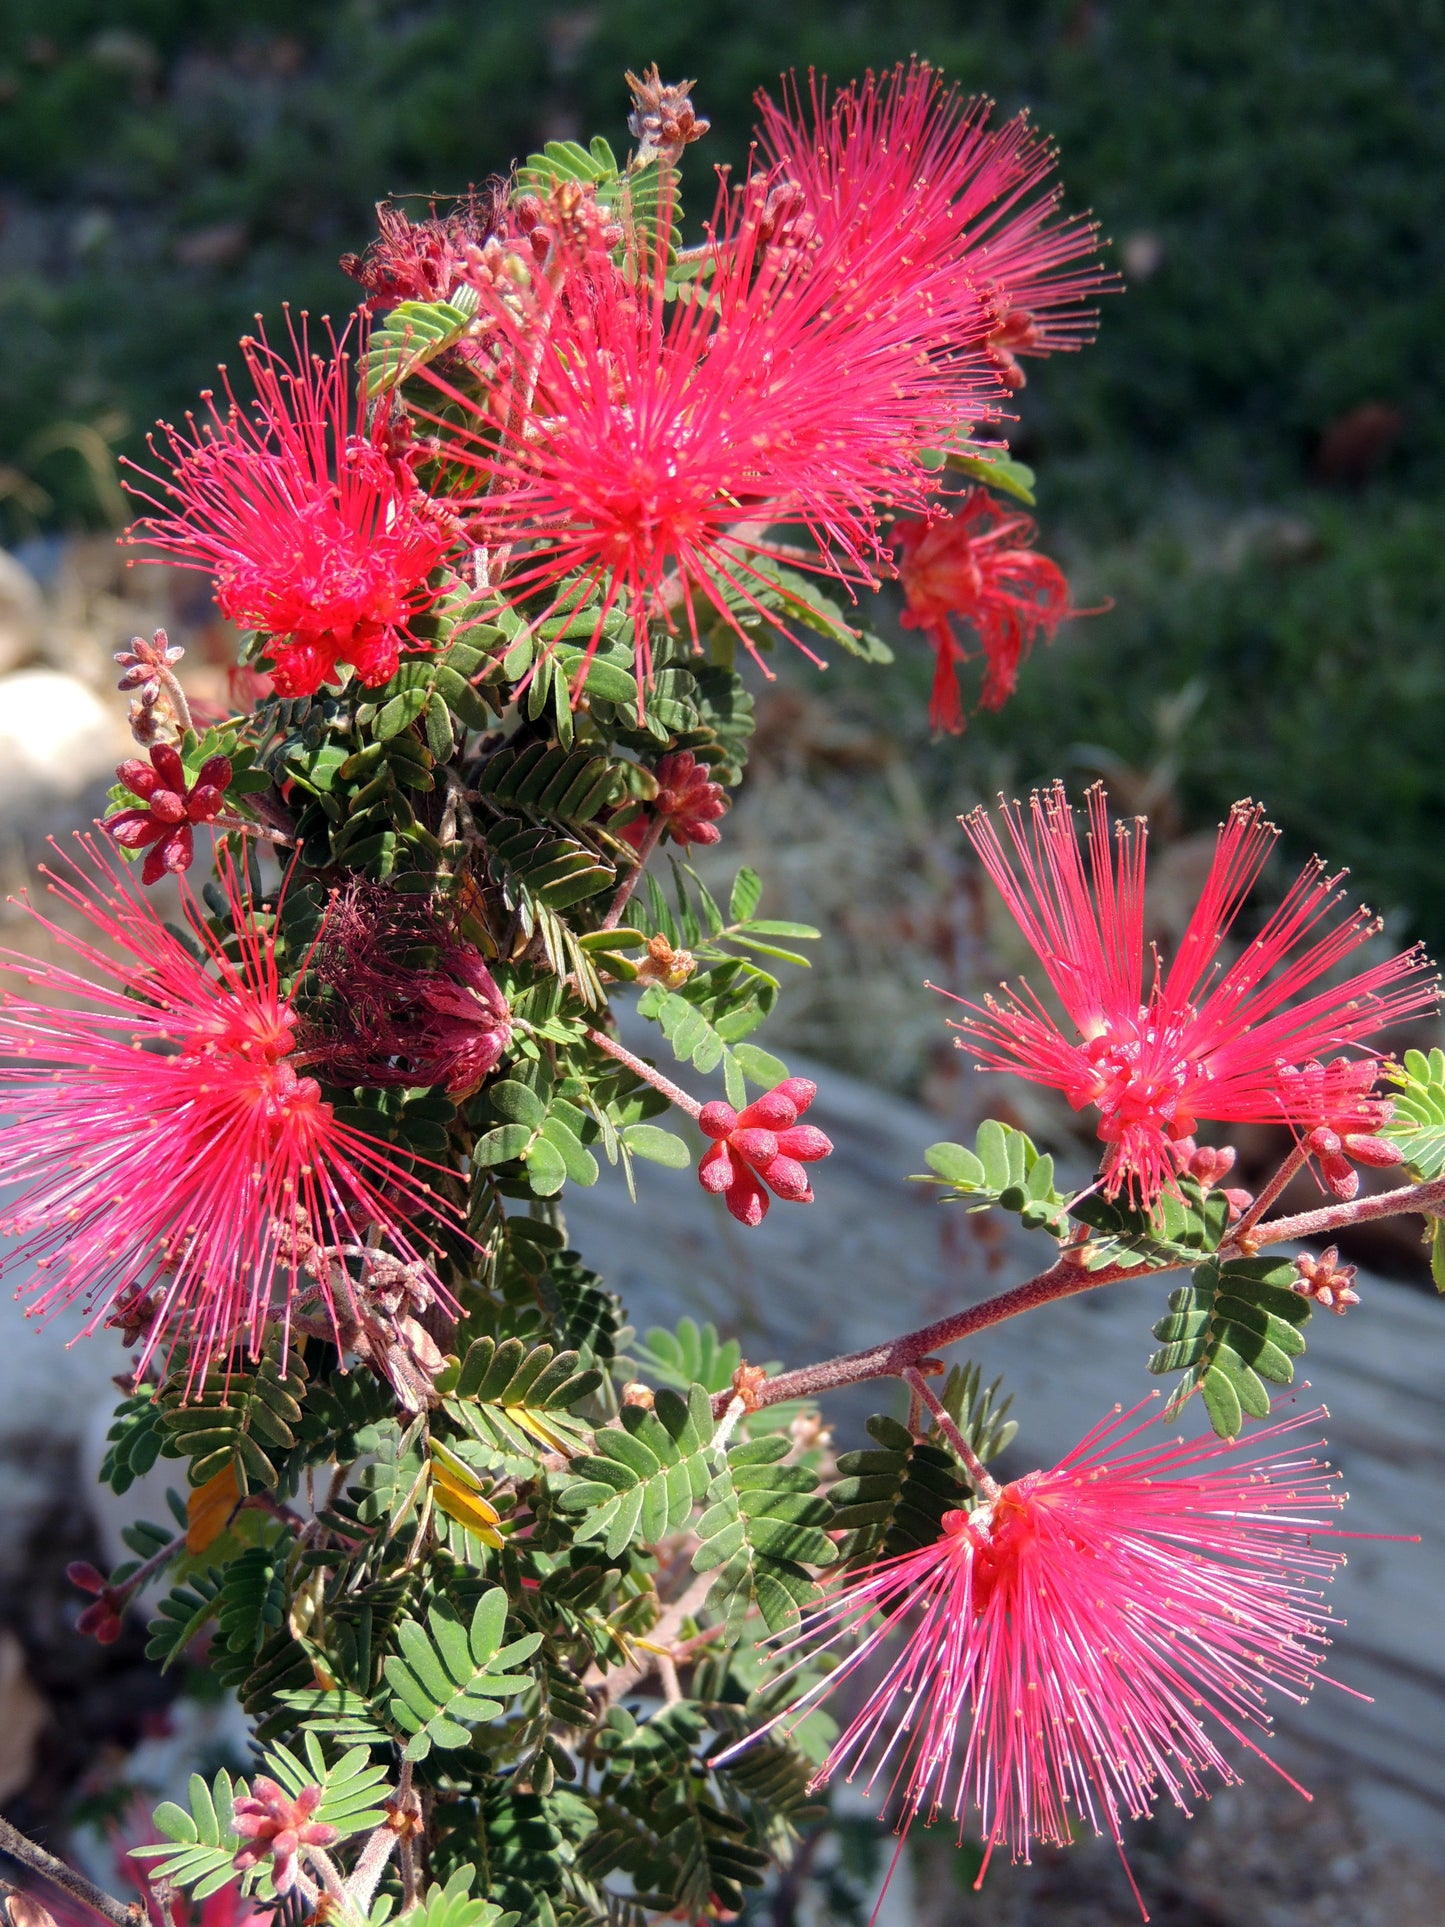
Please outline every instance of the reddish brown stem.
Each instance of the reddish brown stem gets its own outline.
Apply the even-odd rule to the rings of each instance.
[[[623,912],[666,826],[666,817],[659,812],[650,825],[638,850],[636,863],[621,882],[601,926],[605,929],[616,929]]]
[[[1061,1261],[1042,1274],[996,1297],[878,1345],[766,1379],[757,1388],[750,1403],[760,1408],[799,1398],[809,1398],[848,1385],[886,1377],[901,1377],[936,1351],[1006,1319],[1058,1299],[1088,1291],[1124,1278],[1145,1276],[1141,1269],[1107,1266],[1095,1271]],[[719,1418],[733,1396],[730,1390],[714,1396],[714,1416]]]
[[[928,1408],[938,1429],[951,1445],[980,1496],[989,1502],[999,1497],[1001,1489],[966,1439],[942,1403],[932,1391],[920,1371],[911,1366],[903,1375],[914,1396]]]
[[[1031,1280],[984,1302],[877,1345],[766,1379],[751,1393],[750,1406],[761,1408],[885,1377],[907,1378],[915,1393],[919,1388],[908,1374],[936,1351],[1023,1312],[1127,1278],[1142,1279],[1181,1269],[1190,1261],[1182,1256],[1177,1264],[1149,1268],[1111,1265],[1093,1271],[1063,1259]],[[1254,1227],[1248,1248],[1321,1236],[1353,1224],[1414,1212],[1430,1215],[1445,1211],[1445,1176],[1431,1181],[1281,1219]],[[714,1417],[721,1417],[733,1395],[730,1390],[714,1396]],[[1238,1251],[1237,1232],[1219,1248],[1225,1258]]]
[[[1413,1185],[1273,1220],[1255,1228],[1252,1239],[1254,1245],[1300,1240],[1326,1235],[1340,1228],[1416,1211],[1431,1217],[1445,1207],[1445,1176],[1423,1184]]]
[[[1236,1244],[1249,1237],[1264,1214],[1282,1193],[1292,1179],[1308,1160],[1309,1151],[1302,1141],[1294,1145],[1289,1154],[1256,1196],[1239,1221],[1230,1231],[1228,1242]]]
[[[635,1074],[669,1099],[669,1101],[695,1119],[700,1115],[702,1107],[700,1103],[651,1065],[639,1058],[614,1039],[597,1029],[590,1029],[585,1033],[590,1042],[632,1070]],[[725,1409],[731,1393],[723,1395],[723,1404],[718,1414]]]
[[[23,1834],[6,1820],[0,1817],[0,1850],[50,1881],[82,1904],[112,1923],[112,1927],[136,1927],[145,1920],[145,1910],[137,1903],[127,1904],[116,1899]]]

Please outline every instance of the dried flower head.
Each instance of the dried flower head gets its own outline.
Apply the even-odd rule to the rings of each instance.
[[[1339,1057],[1303,1078],[1291,1066],[1362,1042],[1386,1025],[1434,1009],[1439,987],[1418,947],[1369,966],[1343,981],[1328,980],[1339,964],[1377,933],[1378,923],[1363,909],[1339,917],[1342,897],[1318,858],[1310,863],[1235,962],[1222,964],[1218,955],[1278,835],[1257,806],[1240,802],[1222,827],[1201,897],[1167,970],[1155,955],[1152,982],[1146,983],[1144,900],[1146,824],[1111,829],[1102,786],[1089,791],[1086,850],[1061,784],[1020,805],[1001,804],[1007,850],[989,814],[979,809],[964,821],[971,843],[1036,955],[1067,1017],[1064,1029],[1029,990],[976,1005],[956,1025],[981,1063],[1060,1090],[1075,1109],[1096,1109],[1106,1191],[1150,1206],[1177,1175],[1172,1147],[1193,1135],[1197,1121],[1315,1123],[1321,1078],[1351,1083],[1365,1074]]]
[[[168,449],[151,452],[169,466],[169,478],[137,470],[151,489],[127,485],[156,511],[140,519],[130,539],[179,566],[213,573],[217,603],[227,617],[265,637],[276,692],[288,698],[312,694],[348,663],[366,685],[380,685],[394,673],[403,644],[416,645],[409,624],[437,599],[430,580],[451,543],[450,525],[417,484],[410,463],[397,453],[387,404],[368,410],[357,389],[350,355],[333,338],[329,360],[311,352],[303,322],[300,334],[290,328],[294,367],[262,337],[242,340],[242,354],[257,396],[251,412],[243,409],[227,383],[224,413],[208,393],[209,419],[165,430]]]
[[[629,71],[624,75],[634,103],[628,117],[628,128],[638,144],[637,160],[644,161],[657,157],[675,160],[687,145],[702,138],[709,131],[710,123],[699,116],[689,96],[695,80],[663,84],[655,62],[641,78]]]
[[[335,1083],[392,1086],[438,1086],[459,1099],[476,1090],[502,1059],[511,1039],[511,1012],[478,950],[455,933],[425,901],[355,878],[333,904],[312,960],[313,973],[332,993],[331,1000],[310,1007],[302,1033],[308,1057]]]
[[[0,1148],[11,1187],[2,1228],[18,1241],[5,1257],[40,1313],[77,1301],[90,1310],[89,1330],[144,1305],[149,1309],[137,1377],[155,1354],[183,1347],[191,1379],[243,1343],[255,1352],[274,1323],[286,1328],[306,1298],[336,1326],[353,1293],[318,1253],[363,1246],[372,1232],[403,1261],[416,1264],[445,1304],[452,1301],[425,1262],[425,1221],[455,1222],[455,1213],[382,1143],[342,1122],[295,1060],[296,1013],[278,962],[274,921],[259,924],[250,892],[224,853],[217,869],[234,938],[222,939],[182,883],[183,941],[115,869],[103,848],[86,837],[49,886],[89,938],[31,911],[71,961],[66,966],[0,953],[0,1048],[8,1062]]]
[[[468,268],[481,248],[498,231],[506,211],[506,192],[502,183],[488,183],[481,188],[470,187],[465,198],[446,215],[438,215],[434,204],[427,219],[414,222],[404,211],[383,200],[376,205],[378,234],[361,255],[349,253],[340,257],[340,268],[367,291],[367,308],[380,311],[402,301],[443,302],[466,280]]]
[[[1004,508],[985,488],[974,488],[950,515],[935,514],[897,524],[894,539],[906,604],[901,625],[922,630],[936,653],[935,673],[929,711],[930,726],[957,734],[965,722],[956,668],[970,659],[953,626],[959,617],[975,630],[987,663],[980,702],[985,710],[998,710],[1015,689],[1019,664],[1039,635],[1051,642],[1060,624],[1074,614],[1067,580],[1056,564],[1032,549],[1035,527],[1029,517]]]

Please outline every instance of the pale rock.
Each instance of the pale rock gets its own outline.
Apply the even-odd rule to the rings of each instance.
[[[46,815],[57,802],[70,801],[111,781],[116,764],[133,750],[121,705],[108,705],[76,677],[49,669],[31,668],[0,676],[0,815],[18,828]]]
[[[42,650],[44,638],[44,609],[40,588],[27,569],[9,552],[0,549],[0,675],[6,674],[35,657]]]

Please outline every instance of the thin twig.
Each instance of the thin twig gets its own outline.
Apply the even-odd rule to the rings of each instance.
[[[637,1076],[667,1097],[669,1101],[695,1119],[701,1114],[702,1106],[698,1101],[656,1069],[600,1030],[589,1028],[585,1034],[589,1041],[633,1071]]]
[[[659,813],[650,824],[638,849],[636,863],[623,877],[601,926],[604,930],[616,928],[633,891],[640,880],[649,859],[659,842],[667,823],[666,817]]]
[[[1342,1228],[1383,1218],[1419,1212],[1428,1217],[1435,1216],[1445,1204],[1445,1177],[1426,1183],[1404,1187],[1268,1222],[1256,1228],[1251,1241],[1256,1247],[1266,1243],[1291,1242],[1325,1235]]]
[[[1126,1279],[1141,1280],[1185,1268],[1194,1261],[1182,1253],[1176,1262],[1152,1267],[1109,1265],[1092,1271],[1065,1258],[1032,1279],[987,1301],[879,1344],[762,1380],[751,1395],[752,1405],[762,1408],[881,1378],[902,1377],[936,1351],[1038,1306]],[[1428,1217],[1445,1213],[1445,1177],[1258,1225],[1249,1234],[1249,1249],[1322,1236],[1354,1224],[1418,1212]],[[1222,1259],[1241,1252],[1236,1229],[1218,1248]],[[730,1389],[713,1396],[713,1417],[721,1418],[732,1396]]]
[[[934,1352],[1024,1311],[1124,1279],[1148,1275],[1142,1269],[1110,1265],[1095,1271],[1062,1260],[1047,1271],[994,1298],[877,1345],[763,1380],[752,1393],[752,1402],[759,1408],[801,1398],[811,1398],[841,1387],[885,1377],[902,1377]],[[731,1390],[714,1395],[714,1416],[720,1418],[732,1396]],[[1182,1256],[1178,1264],[1160,1270],[1180,1269],[1186,1261]]]
[[[127,1904],[116,1899],[23,1834],[4,1818],[0,1816],[0,1850],[50,1881],[118,1927],[136,1927],[145,1920],[145,1910],[139,1902]]]
[[[980,1495],[991,1502],[1000,1495],[1001,1488],[988,1471],[942,1403],[933,1392],[920,1371],[911,1366],[903,1375],[912,1392],[929,1410],[938,1429],[952,1446]]]
[[[1255,1226],[1308,1160],[1309,1150],[1302,1141],[1296,1143],[1274,1174],[1265,1184],[1237,1223],[1229,1229],[1228,1243],[1241,1245],[1250,1237]]]

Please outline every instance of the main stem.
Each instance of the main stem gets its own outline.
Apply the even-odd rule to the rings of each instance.
[[[815,1397],[832,1390],[885,1377],[905,1378],[934,1352],[1026,1311],[1127,1278],[1142,1279],[1180,1269],[1192,1261],[1182,1254],[1176,1263],[1146,1268],[1111,1265],[1091,1270],[1066,1258],[1007,1292],[880,1344],[765,1379],[750,1391],[749,1406],[758,1409],[790,1400]],[[1236,1228],[1219,1248],[1222,1259],[1258,1250],[1263,1246],[1323,1236],[1352,1225],[1415,1212],[1430,1216],[1445,1211],[1445,1176],[1425,1182],[1253,1226],[1242,1249]],[[721,1418],[733,1395],[730,1389],[713,1397],[714,1418]]]

